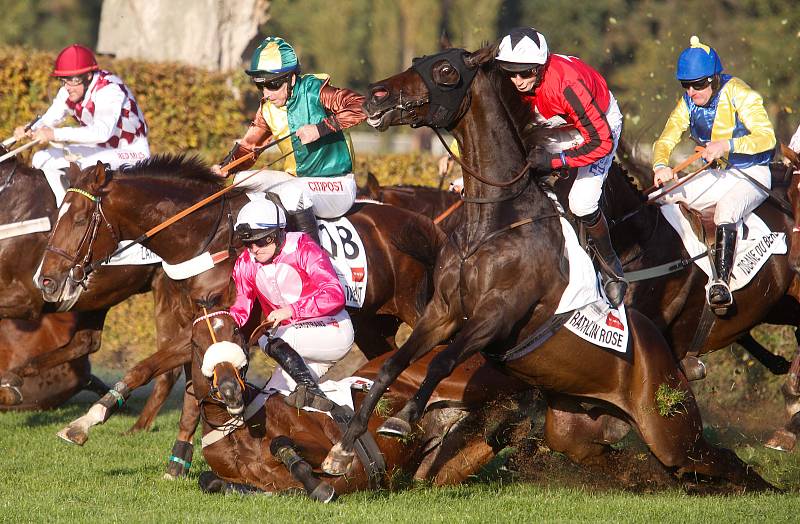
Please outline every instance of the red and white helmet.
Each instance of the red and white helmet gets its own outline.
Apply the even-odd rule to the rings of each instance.
[[[529,69],[534,65],[542,65],[546,63],[549,56],[549,50],[545,37],[535,29],[528,27],[512,29],[500,42],[496,59],[502,69],[514,70],[518,68]]]
[[[95,71],[99,69],[95,56],[91,50],[79,44],[74,44],[67,47],[61,51],[56,59],[54,69],[50,76],[59,77],[66,77],[80,75],[91,71]]]

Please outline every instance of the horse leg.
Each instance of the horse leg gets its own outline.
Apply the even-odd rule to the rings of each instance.
[[[286,436],[278,436],[271,441],[270,446],[270,453],[281,462],[289,472],[293,478],[302,484],[307,495],[313,500],[324,503],[328,503],[335,499],[336,493],[333,487],[326,482],[320,480],[313,472],[312,467],[296,452],[294,442]]]
[[[426,312],[420,320],[406,343],[384,363],[370,390],[356,412],[340,441],[333,446],[320,467],[323,471],[332,475],[344,475],[351,465],[354,457],[353,449],[356,439],[366,431],[369,419],[389,385],[407,368],[413,358],[417,358],[427,353],[440,341],[449,337],[457,327],[455,321],[446,314],[448,307],[439,295],[426,307]]]
[[[199,404],[195,396],[191,379],[187,379],[177,436],[171,453],[164,478],[170,480],[180,477],[185,477],[189,471],[193,456],[193,439],[200,421],[200,411]],[[185,369],[186,376],[191,378],[191,365],[186,364]]]
[[[547,394],[547,408],[544,431],[547,444],[551,450],[565,454],[574,462],[585,465],[600,466],[607,464],[611,450],[610,445],[620,441],[630,431],[630,426],[622,420],[609,414],[596,409],[587,411],[577,399],[557,394]]]
[[[148,430],[152,425],[157,415],[167,399],[175,383],[180,376],[182,369],[179,367],[160,375],[155,378],[155,385],[138,419],[125,434],[131,434],[143,430]]]
[[[767,349],[755,340],[749,332],[738,339],[736,342],[740,345],[752,356],[770,371],[773,375],[781,375],[786,374],[789,370],[791,363],[781,356],[773,353]]]
[[[90,375],[88,381],[84,387],[85,390],[92,392],[96,394],[101,397],[107,393],[110,389],[103,381],[94,375]]]
[[[122,407],[133,390],[147,383],[156,376],[171,370],[176,367],[191,362],[191,353],[189,347],[185,344],[175,348],[158,351],[145,359],[128,372],[122,380],[116,383],[112,389],[90,408],[86,414],[80,417],[58,432],[57,435],[64,440],[75,444],[82,445],[88,440],[88,432],[91,427],[105,422],[111,415]]]
[[[784,399],[785,409],[788,417],[788,421],[784,427],[775,431],[771,437],[765,444],[766,447],[776,450],[790,452],[794,450],[797,438],[800,433],[800,348],[799,346],[792,362],[785,382],[781,388]]]
[[[404,438],[412,432],[412,426],[422,415],[427,404],[435,389],[441,381],[452,373],[456,366],[484,347],[495,337],[498,326],[497,319],[473,317],[462,328],[448,347],[434,357],[431,361],[425,378],[416,394],[405,405],[400,411],[385,420],[378,429],[378,433],[385,436]],[[497,311],[489,307],[484,310]]]

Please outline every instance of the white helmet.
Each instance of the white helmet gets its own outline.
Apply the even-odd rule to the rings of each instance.
[[[238,236],[244,241],[257,240],[286,227],[286,217],[284,211],[277,205],[268,199],[264,198],[251,201],[248,203],[239,211],[235,226],[235,230]]]
[[[542,65],[546,63],[549,56],[549,50],[545,37],[535,29],[527,27],[513,29],[500,42],[496,58],[501,68],[511,71],[519,71],[530,69],[532,65]]]

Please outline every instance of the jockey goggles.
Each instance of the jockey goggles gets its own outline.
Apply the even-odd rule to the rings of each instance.
[[[86,75],[76,75],[74,76],[62,77],[58,77],[58,79],[62,85],[77,86],[83,83],[86,79]]]
[[[252,80],[255,86],[260,90],[266,89],[270,91],[277,91],[288,81],[290,74],[285,75],[268,80],[262,77],[254,77]]]
[[[280,232],[280,228],[258,229],[253,229],[247,224],[239,224],[234,231],[244,245],[247,246],[254,244],[259,247],[264,247],[273,243],[277,242]]]
[[[683,89],[688,90],[691,88],[697,91],[702,90],[710,86],[712,81],[712,77],[707,77],[699,79],[688,81],[682,81],[680,82]]]
[[[537,65],[528,69],[520,71],[513,71],[505,69],[504,70],[509,78],[513,78],[517,76],[523,79],[528,79],[539,75],[544,65]]]

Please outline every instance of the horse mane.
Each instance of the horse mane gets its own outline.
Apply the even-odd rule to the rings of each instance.
[[[165,178],[180,178],[192,181],[200,181],[222,186],[223,180],[212,172],[209,165],[197,155],[188,156],[184,153],[176,154],[165,153],[155,155],[131,165],[124,165],[116,173],[126,176]]]

